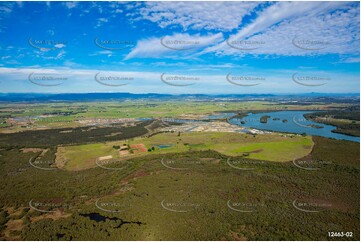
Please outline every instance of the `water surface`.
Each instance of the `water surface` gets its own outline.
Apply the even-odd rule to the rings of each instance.
[[[329,138],[333,138],[341,140],[348,140],[358,142],[360,142],[360,138],[343,134],[335,133],[331,131],[336,129],[336,127],[332,125],[329,125],[308,120],[303,117],[304,114],[311,113],[315,111],[276,111],[278,112],[250,113],[249,112],[248,116],[241,118],[235,118],[229,119],[230,123],[249,128],[253,128],[261,130],[265,130],[300,134],[305,133],[308,135],[314,135],[321,136]],[[261,123],[259,119],[263,116],[270,116],[267,121],[267,123]]]

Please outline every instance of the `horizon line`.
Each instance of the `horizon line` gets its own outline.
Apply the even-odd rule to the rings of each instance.
[[[212,93],[214,94],[208,93],[153,93],[151,92],[147,93],[143,93],[121,92],[61,92],[57,93],[37,92],[0,92],[0,95],[13,94],[28,94],[49,95],[70,94],[122,94],[143,95],[171,95],[175,96],[186,95],[205,95],[209,96],[226,95],[297,95],[312,94],[316,94],[327,95],[325,94],[334,95],[360,95],[360,92],[313,92],[291,93],[239,93]]]

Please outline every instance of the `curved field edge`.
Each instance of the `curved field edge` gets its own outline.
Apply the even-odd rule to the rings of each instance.
[[[80,145],[58,147],[56,159],[58,164],[65,163],[64,169],[69,170],[81,170],[96,167],[96,161],[100,159],[130,159],[137,157],[143,157],[152,154],[158,154],[179,153],[193,151],[213,150],[228,156],[244,156],[251,159],[255,159],[279,162],[286,162],[306,156],[311,152],[313,145],[312,138],[308,136],[304,137],[299,135],[286,135],[277,133],[253,135],[234,133],[223,133],[219,132],[211,133],[195,133],[162,133],[147,137],[136,138],[119,141]],[[121,155],[118,148],[122,146],[127,146],[131,147],[134,145],[144,145],[147,150],[146,152],[137,152],[137,149],[125,148],[125,150],[131,151]]]

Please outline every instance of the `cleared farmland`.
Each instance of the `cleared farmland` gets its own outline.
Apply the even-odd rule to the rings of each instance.
[[[98,157],[107,156],[112,155],[113,158],[122,160],[153,154],[179,153],[193,151],[213,150],[225,155],[232,156],[245,156],[251,159],[258,159],[279,162],[284,162],[303,157],[307,155],[311,152],[313,144],[312,138],[294,135],[284,135],[275,133],[271,134],[253,135],[233,133],[162,133],[146,138],[137,138],[121,141],[92,144],[59,147],[57,153],[57,160],[67,160],[65,168],[69,170],[76,170],[96,167],[96,161]],[[119,146],[124,144],[129,145],[143,144],[150,151],[130,154],[122,156],[113,147]]]

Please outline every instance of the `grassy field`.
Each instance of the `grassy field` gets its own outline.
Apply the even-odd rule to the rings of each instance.
[[[66,164],[66,169],[71,170],[79,170],[84,169],[91,168],[95,166],[96,157],[100,157],[104,154],[110,155],[114,157],[118,157],[119,155],[117,151],[110,146],[102,143],[97,144],[93,144],[77,146],[69,146],[65,148],[63,147],[58,147],[57,160],[70,160]]]
[[[235,111],[233,112],[252,110],[263,110],[267,111],[278,110],[324,110],[344,107],[347,105],[337,103],[305,105],[290,105],[273,102],[258,101],[236,102],[212,102],[204,101],[200,102],[188,101],[138,101],[134,100],[130,102],[125,101],[121,102],[99,102],[95,103],[83,102],[72,102],[71,107],[66,103],[38,104],[4,104],[0,107],[0,111],[3,117],[9,117],[16,118],[29,117],[35,124],[30,126],[33,128],[40,127],[44,128],[69,127],[77,127],[81,125],[76,120],[91,118],[146,118],[175,117],[180,116],[185,114],[190,115],[200,115],[211,114],[215,112],[222,112]],[[11,131],[15,132],[23,130],[25,128],[18,126],[5,129],[7,132]],[[41,115],[51,115],[48,117],[38,117]],[[197,109],[193,108],[197,105]]]
[[[146,138],[136,138],[124,141],[82,145],[58,147],[57,160],[68,160],[64,169],[73,170],[85,169],[97,166],[95,163],[97,157],[112,155],[114,159],[126,159],[153,154],[159,154],[176,153],[192,151],[196,151],[213,150],[225,155],[232,156],[246,156],[252,159],[257,159],[280,162],[284,162],[303,157],[310,153],[312,149],[313,143],[311,138],[293,135],[269,134],[256,135],[256,136],[246,134],[232,133],[181,133],[179,136],[178,133],[162,133]],[[125,156],[119,156],[113,146],[120,146],[124,143],[129,144],[144,144],[148,149],[154,147],[154,151]],[[159,148],[159,146],[166,146],[166,148]]]

